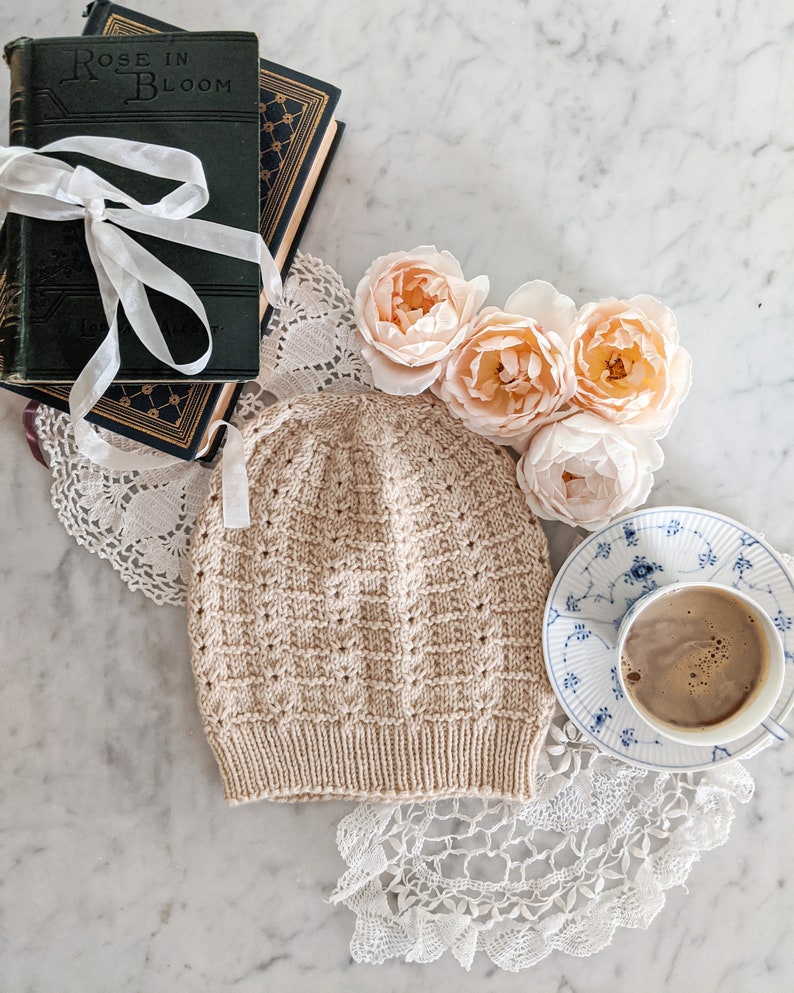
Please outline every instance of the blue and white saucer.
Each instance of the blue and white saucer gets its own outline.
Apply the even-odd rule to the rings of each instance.
[[[583,541],[563,563],[550,592],[544,617],[543,650],[550,679],[561,705],[581,731],[605,750],[632,764],[655,770],[686,771],[706,768],[747,754],[770,738],[762,727],[725,746],[694,746],[667,741],[641,720],[625,699],[617,678],[615,648],[620,620],[631,605],[645,593],[676,581],[711,581],[734,587],[750,595],[771,617],[783,641],[787,665],[783,690],[770,716],[781,724],[794,706],[794,580],[780,557],[764,540],[739,523],[713,512],[690,507],[663,507],[638,511],[620,518]]]

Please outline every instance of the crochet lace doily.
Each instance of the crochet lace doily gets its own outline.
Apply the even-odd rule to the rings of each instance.
[[[395,957],[426,964],[448,951],[468,970],[477,952],[485,954],[499,968],[515,972],[533,965],[555,949],[578,957],[593,954],[608,945],[618,927],[647,927],[665,904],[665,890],[684,882],[701,853],[727,841],[735,802],[748,802],[755,783],[741,762],[731,762],[700,773],[653,772],[624,764],[581,737],[576,727],[560,713],[554,720],[538,768],[536,798],[524,804],[459,799],[398,805],[362,804],[338,824],[338,849],[348,867],[331,898],[348,906],[357,915],[350,951],[357,962],[379,963]]]
[[[183,604],[185,600],[190,536],[208,484],[209,468],[199,463],[184,463],[170,469],[120,473],[102,469],[76,451],[67,414],[42,405],[36,413],[36,430],[53,476],[51,498],[60,522],[77,542],[111,563],[131,590],[139,590],[158,603]],[[336,272],[316,258],[298,253],[285,283],[283,305],[273,315],[268,336],[262,341],[259,379],[247,385],[235,409],[233,421],[239,425],[270,403],[302,394],[322,391],[344,393],[366,392],[372,389],[370,372],[360,355],[355,339],[352,299]],[[145,446],[114,436],[114,442],[121,448],[146,450]]]
[[[555,718],[539,762],[536,798],[523,804],[461,799],[399,805],[363,803],[338,824],[338,848],[348,867],[331,898],[352,909],[357,917],[350,950],[357,961],[380,962],[395,957],[426,963],[449,951],[467,969],[479,951],[502,969],[517,971],[532,965],[555,949],[583,957],[606,947],[618,927],[647,927],[664,904],[666,889],[683,883],[700,854],[727,841],[735,803],[749,801],[755,784],[743,764],[733,762],[692,774],[655,772],[633,767],[603,753],[560,714]],[[67,415],[42,406],[35,417],[40,443],[53,473],[52,502],[65,529],[83,546],[109,561],[127,585],[160,603],[184,604],[190,535],[208,483],[208,468],[188,462],[169,470],[119,474],[98,468],[74,450]],[[337,274],[318,259],[298,253],[286,283],[283,307],[275,314],[263,346],[260,378],[246,388],[234,415],[239,424],[273,401],[311,392],[368,392],[373,385],[356,343],[351,297]],[[115,438],[124,447],[143,447]]]

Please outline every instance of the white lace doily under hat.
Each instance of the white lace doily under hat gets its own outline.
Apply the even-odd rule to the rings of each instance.
[[[338,824],[338,848],[348,867],[331,898],[351,908],[357,917],[350,950],[356,961],[375,963],[398,957],[426,964],[449,952],[468,970],[478,952],[485,955],[498,967],[513,972],[528,968],[555,950],[582,958],[606,948],[620,927],[648,927],[665,904],[665,891],[684,882],[702,853],[727,842],[735,804],[749,801],[755,788],[750,773],[738,761],[701,773],[657,773],[638,769],[607,755],[583,737],[561,713],[555,719],[539,761],[536,797],[524,804],[459,799],[396,806],[363,804]]]
[[[457,799],[406,804],[360,804],[338,824],[338,848],[347,866],[332,897],[357,915],[351,950],[356,961],[382,962],[393,957],[427,963],[449,952],[466,968],[480,952],[500,968],[515,971],[531,966],[555,949],[577,956],[590,955],[608,945],[619,927],[647,927],[664,905],[666,889],[683,883],[701,854],[727,841],[735,805],[751,800],[754,781],[744,764],[735,761],[698,773],[657,772],[629,766],[586,741],[560,711],[554,721],[539,758],[536,797],[525,804]],[[207,486],[210,470],[199,464],[185,464],[167,472],[114,475],[78,456],[70,439],[67,415],[42,406],[36,414],[37,431],[53,475],[52,501],[61,522],[78,543],[109,561],[131,590],[139,590],[158,603],[184,604],[189,539]],[[337,274],[318,259],[298,254],[286,284],[283,308],[274,315],[271,335],[264,341],[260,379],[246,389],[234,417],[238,425],[275,400],[323,390],[342,394],[370,392],[373,384],[356,342],[351,297]]]

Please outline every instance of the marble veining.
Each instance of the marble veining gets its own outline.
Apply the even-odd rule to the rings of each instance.
[[[149,11],[187,28],[257,30],[263,56],[336,82],[344,92],[339,114],[349,127],[301,246],[333,266],[352,290],[372,257],[430,242],[455,253],[468,275],[489,274],[494,305],[529,278],[547,278],[577,301],[649,291],[674,308],[694,364],[695,384],[663,446],[666,456],[649,503],[707,507],[746,523],[780,550],[794,552],[794,340],[791,330],[794,59],[789,11],[771,0],[707,0],[703,3],[509,0],[498,4],[297,0],[278,6],[243,0],[232,9],[206,0],[163,0]],[[692,990],[710,993],[779,992],[794,988],[794,957],[788,932],[794,915],[794,745],[770,748],[750,760],[756,796],[737,810],[729,841],[702,859],[646,931],[619,931],[611,947],[588,960],[552,955],[528,973],[509,975],[478,959],[468,975],[448,956],[431,966],[353,964],[348,947],[353,924],[349,911],[326,902],[343,868],[333,837],[347,804],[223,806],[219,779],[196,712],[183,612],[130,593],[111,568],[65,535],[49,502],[47,472],[29,457],[21,430],[19,397],[0,395],[0,606],[3,635],[0,705],[0,887],[0,989],[18,993],[304,990],[535,989],[557,993]],[[4,38],[80,33],[79,6],[41,1],[4,10]],[[573,531],[551,526],[557,561],[572,543]],[[8,80],[0,73],[0,126],[7,127]]]

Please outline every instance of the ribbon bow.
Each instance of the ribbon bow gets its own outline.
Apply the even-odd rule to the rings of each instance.
[[[273,306],[280,302],[282,283],[276,264],[259,234],[191,217],[208,203],[209,195],[201,160],[183,149],[110,137],[76,136],[55,141],[39,149],[0,146],[0,227],[10,212],[47,220],[84,220],[86,244],[97,278],[108,327],[107,335],[71,387],[69,405],[78,450],[99,465],[115,469],[144,469],[170,466],[179,460],[155,453],[122,453],[90,429],[84,418],[115,378],[120,366],[118,310],[120,302],[135,334],[152,355],[184,376],[195,376],[205,368],[212,351],[212,338],[204,305],[190,285],[122,230],[122,228],[259,264],[266,298]],[[181,301],[197,315],[206,331],[207,344],[202,356],[189,363],[175,362],[149,305],[145,285]],[[177,181],[180,185],[156,202],[144,205],[85,166],[73,167],[58,159],[46,157],[40,153],[75,152],[151,175]]]

